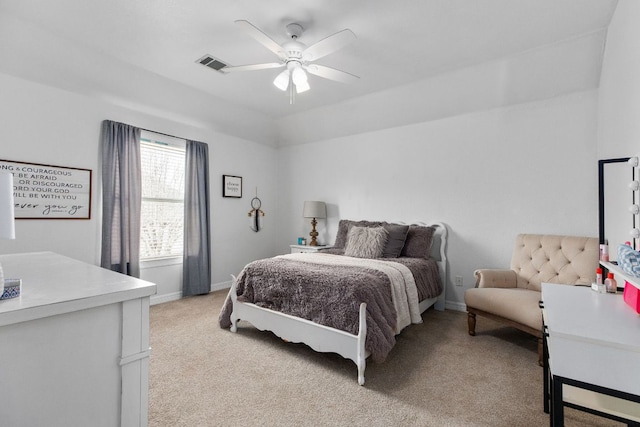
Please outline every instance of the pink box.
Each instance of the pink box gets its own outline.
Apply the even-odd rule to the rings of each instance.
[[[635,286],[627,281],[625,281],[625,284],[623,296],[625,303],[633,308],[636,312],[640,314],[640,290]]]

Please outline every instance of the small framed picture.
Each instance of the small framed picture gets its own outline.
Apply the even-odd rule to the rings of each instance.
[[[242,198],[242,177],[236,176],[227,175],[223,175],[223,197],[238,198]]]

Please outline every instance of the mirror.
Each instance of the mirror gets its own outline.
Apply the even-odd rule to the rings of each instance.
[[[637,215],[632,215],[629,209],[632,204],[637,203],[636,193],[629,188],[629,183],[635,179],[635,169],[628,164],[629,157],[624,158],[604,159],[598,161],[599,193],[599,239],[601,244],[607,241],[609,246],[610,261],[617,260],[617,246],[629,241],[634,249],[637,249],[636,240],[631,237],[630,230],[637,227]]]

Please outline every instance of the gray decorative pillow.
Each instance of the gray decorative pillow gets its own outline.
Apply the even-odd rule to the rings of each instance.
[[[347,237],[349,230],[352,226],[369,227],[378,227],[383,226],[384,222],[378,222],[362,220],[360,221],[348,220],[344,219],[339,221],[338,229],[333,247],[336,248],[345,248],[347,241]]]
[[[347,236],[350,225],[354,222],[350,220],[343,219],[339,221],[338,229],[333,247],[336,248],[346,248]]]
[[[409,225],[389,224],[385,224],[384,227],[388,233],[388,237],[387,242],[383,251],[383,258],[395,258],[399,257],[404,246],[409,229]]]
[[[364,227],[352,226],[349,230],[344,254],[347,256],[362,258],[380,258],[382,254],[387,241],[388,233],[383,227]]]
[[[433,227],[410,225],[405,244],[400,255],[413,258],[429,258],[431,248],[433,241],[433,235],[435,231]]]

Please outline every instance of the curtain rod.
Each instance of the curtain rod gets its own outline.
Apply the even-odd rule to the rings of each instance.
[[[186,141],[189,141],[189,139],[187,138],[176,136],[165,133],[147,129],[139,127],[137,128],[141,130],[154,133],[160,135],[167,136],[173,138],[182,139]]]

